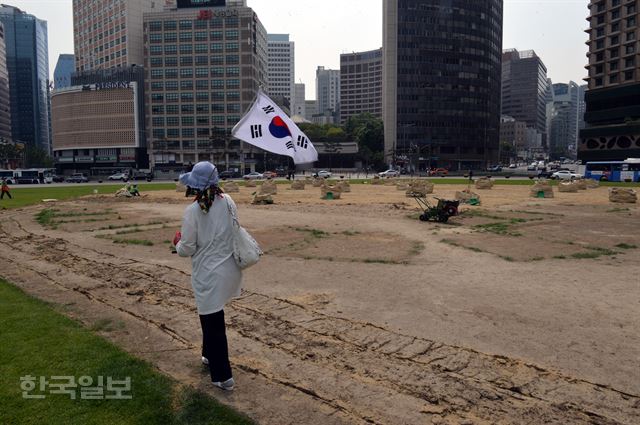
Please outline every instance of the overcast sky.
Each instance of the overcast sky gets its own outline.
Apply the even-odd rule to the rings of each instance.
[[[269,33],[288,33],[296,44],[296,82],[305,82],[308,100],[315,98],[315,71],[318,65],[339,70],[339,54],[376,49],[382,46],[382,0],[248,0],[248,5],[254,9]],[[504,48],[534,49],[547,66],[549,76],[555,82],[566,82],[572,80],[582,85],[586,73],[585,68],[587,47],[585,43],[589,0],[504,0]],[[73,53],[72,0],[2,0],[7,4],[15,6],[48,21],[49,33],[50,68],[52,74],[59,53]]]

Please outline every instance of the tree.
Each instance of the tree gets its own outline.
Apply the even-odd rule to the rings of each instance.
[[[382,121],[368,112],[348,118],[344,128],[348,139],[356,142],[358,146],[360,159],[365,163],[365,167],[370,165],[379,168],[384,166],[384,129]]]
[[[53,168],[53,162],[50,156],[45,150],[38,146],[26,145],[25,150],[25,160],[27,168]]]

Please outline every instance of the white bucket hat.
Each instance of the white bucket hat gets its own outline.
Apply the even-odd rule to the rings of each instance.
[[[206,189],[211,186],[219,184],[219,178],[217,168],[211,163],[207,161],[203,161],[196,164],[193,168],[191,172],[181,174],[179,178],[180,183],[191,188],[202,190]]]

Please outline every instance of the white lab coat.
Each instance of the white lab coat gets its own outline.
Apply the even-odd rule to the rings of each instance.
[[[192,285],[199,315],[206,315],[219,312],[230,299],[240,295],[242,274],[233,257],[233,223],[227,205],[227,199],[235,213],[237,207],[231,198],[225,194],[225,199],[216,198],[207,214],[202,211],[197,202],[192,203],[185,211],[181,233],[182,237],[176,248],[180,257],[192,257]]]

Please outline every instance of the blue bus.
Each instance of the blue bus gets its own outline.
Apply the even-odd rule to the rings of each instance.
[[[600,181],[623,182],[640,182],[640,158],[631,158],[624,161],[605,161],[587,162],[586,165],[585,178],[589,178]]]

